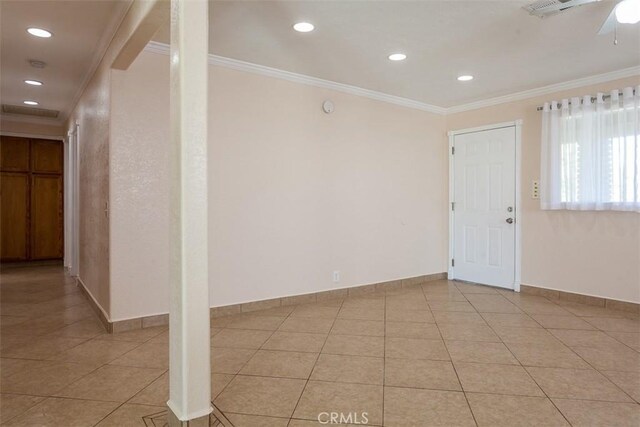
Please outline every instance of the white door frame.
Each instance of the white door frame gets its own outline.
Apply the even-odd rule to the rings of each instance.
[[[520,292],[521,276],[521,136],[522,120],[500,123],[471,128],[452,131],[448,131],[449,147],[449,203],[448,207],[449,213],[449,245],[448,276],[449,280],[455,279],[455,266],[451,264],[454,257],[454,212],[453,208],[455,200],[454,187],[454,178],[455,174],[454,165],[454,142],[455,136],[470,133],[511,127],[515,127],[515,239],[515,265],[513,291]]]

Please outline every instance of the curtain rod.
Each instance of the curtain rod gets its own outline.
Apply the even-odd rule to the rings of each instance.
[[[602,96],[604,100],[611,98],[611,96],[610,94],[606,94]],[[591,97],[591,103],[594,103],[597,99],[597,97]],[[543,106],[539,106],[538,108],[537,106],[537,111],[541,111],[545,108]],[[623,95],[623,91],[618,91],[619,95]],[[562,104],[560,101],[556,104],[559,106],[563,105]],[[633,91],[632,91],[634,95],[636,94],[636,90],[634,88]],[[580,98],[580,102],[582,103],[582,98]],[[571,105],[571,101],[567,104]]]

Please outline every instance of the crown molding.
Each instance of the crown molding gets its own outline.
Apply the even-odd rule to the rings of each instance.
[[[209,54],[208,59],[209,64],[222,67],[280,79],[292,82],[341,92],[414,109],[425,111],[437,114],[445,114],[446,109],[444,108],[409,99],[371,90],[305,75],[256,64],[216,55]],[[169,45],[152,41],[147,44],[144,51],[158,54],[169,55],[170,50]]]
[[[57,118],[50,118],[33,116],[16,114],[0,113],[0,120],[10,122],[14,122],[34,124],[41,125],[58,126],[63,127],[66,122],[60,116]]]
[[[558,92],[634,76],[640,76],[640,66],[633,67],[550,85],[542,87],[446,108],[384,93],[295,73],[238,60],[215,55],[209,53],[209,64],[246,72],[282,79],[289,81],[337,91],[415,109],[443,115],[453,114],[535,97]],[[170,49],[168,44],[150,41],[143,51],[159,54],[169,55]]]
[[[527,99],[559,92],[578,88],[635,76],[640,76],[640,66],[637,66],[624,69],[577,79],[510,94],[446,108],[446,115],[473,110],[515,101]]]

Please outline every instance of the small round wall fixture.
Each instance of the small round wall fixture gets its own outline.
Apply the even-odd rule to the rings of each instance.
[[[327,100],[323,102],[322,107],[323,111],[327,114],[329,114],[333,112],[335,108],[333,102],[329,100]]]
[[[40,104],[39,103],[35,101],[31,100],[26,100],[22,102],[26,105],[32,106],[36,106]]]

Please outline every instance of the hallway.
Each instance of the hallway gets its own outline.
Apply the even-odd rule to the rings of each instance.
[[[640,419],[640,324],[636,314],[460,283],[437,281],[406,288],[296,306],[286,306],[212,320],[212,396],[223,425],[246,426],[310,426],[328,422],[334,411],[355,424],[395,426],[470,425],[639,425]],[[168,328],[158,327],[111,335],[107,334],[72,279],[65,275],[61,267],[4,268],[1,278],[1,424],[13,426],[153,426],[165,423],[165,403],[168,398]]]

